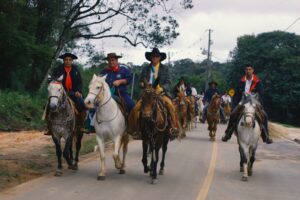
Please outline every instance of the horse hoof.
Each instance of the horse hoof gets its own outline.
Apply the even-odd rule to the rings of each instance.
[[[119,175],[120,174],[125,174],[127,172],[123,169],[120,169]]]
[[[98,176],[97,179],[98,180],[104,181],[106,177],[104,176]]]
[[[241,180],[245,182],[249,181],[248,180],[248,177],[243,176]]]
[[[54,176],[60,177],[61,175],[62,177],[62,173],[63,174],[61,170],[59,170],[55,172]]]
[[[148,173],[150,169],[149,168],[148,166],[144,168],[144,173]]]
[[[151,184],[155,185],[156,184],[158,183],[158,179],[156,178],[155,178],[151,180]]]
[[[252,176],[253,172],[252,174],[252,171],[248,171],[248,175],[251,176]]]
[[[159,175],[164,175],[164,170],[160,170],[159,173]]]

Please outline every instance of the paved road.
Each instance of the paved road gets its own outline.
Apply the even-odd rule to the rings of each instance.
[[[105,181],[96,181],[99,165],[98,153],[93,153],[91,157],[80,164],[80,170],[76,172],[65,170],[63,177],[55,177],[51,174],[0,193],[0,199],[45,200],[61,199],[84,200],[133,200],[137,199],[142,200],[220,200],[224,199],[229,200],[298,200],[300,196],[300,145],[285,139],[275,140],[275,144],[265,145],[261,141],[257,153],[257,161],[254,166],[254,173],[248,182],[242,182],[239,170],[239,156],[235,137],[225,144],[219,140],[225,128],[224,124],[218,126],[217,142],[209,142],[205,125],[199,124],[197,128],[187,134],[187,138],[181,141],[175,141],[170,143],[167,153],[165,175],[159,177],[158,185],[151,185],[149,176],[144,174],[141,159],[141,152],[142,146],[140,141],[132,141],[129,145],[129,150],[127,158],[127,170],[125,175],[119,175],[114,168],[111,152],[107,152],[107,177]]]

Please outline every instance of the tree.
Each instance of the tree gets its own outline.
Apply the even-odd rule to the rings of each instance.
[[[64,46],[69,42],[80,39],[94,39],[117,38],[123,39],[128,43],[133,46],[141,45],[145,46],[162,46],[171,43],[179,34],[176,30],[178,27],[178,23],[171,14],[172,14],[178,1],[172,1],[168,0],[164,1],[158,0],[117,0],[113,1],[107,0],[66,0],[63,6],[63,25],[58,34],[57,44],[47,71],[40,88],[41,89],[47,78],[47,74],[51,71],[54,66],[55,61]],[[180,6],[185,9],[192,9],[192,0],[181,0]]]
[[[250,63],[254,65],[255,71],[263,82],[264,90],[263,103],[271,119],[300,125],[300,120],[297,116],[300,109],[299,101],[300,97],[300,85],[299,81],[300,75],[300,36],[290,33],[279,31],[275,31],[273,32],[261,33],[256,36],[254,35],[246,35],[238,38],[237,45],[235,49],[228,73],[228,81],[232,83],[232,85],[236,85],[241,76],[244,74],[244,65]]]

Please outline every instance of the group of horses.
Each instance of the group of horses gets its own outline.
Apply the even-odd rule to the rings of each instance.
[[[113,158],[115,163],[115,168],[118,169],[120,174],[126,173],[125,168],[127,150],[129,141],[128,126],[138,126],[142,141],[143,147],[143,152],[142,161],[145,173],[150,173],[151,181],[153,184],[157,183],[157,167],[159,159],[159,152],[162,148],[162,157],[160,167],[159,174],[164,174],[165,156],[167,150],[167,146],[172,136],[170,133],[171,124],[170,126],[169,114],[161,95],[156,93],[156,87],[144,82],[144,88],[141,94],[141,109],[138,115],[138,121],[127,121],[118,104],[113,98],[109,87],[105,80],[106,76],[98,76],[94,75],[89,86],[89,92],[84,102],[87,108],[95,108],[94,125],[96,133],[96,137],[100,153],[100,169],[98,175],[98,180],[105,180],[106,175],[105,164],[105,140],[111,140],[114,144]],[[76,122],[76,110],[72,102],[68,97],[61,82],[62,77],[48,83],[48,122],[51,122],[49,127],[52,133],[52,138],[55,144],[58,163],[55,175],[62,176],[62,161],[61,138],[65,139],[65,145],[62,156],[66,159],[69,169],[78,170],[78,157],[81,145],[82,134]],[[239,123],[237,130],[239,142],[241,157],[241,171],[244,171],[244,178],[251,174],[252,165],[255,159],[255,152],[257,145],[249,145],[249,137],[244,136],[244,133],[253,129],[260,129],[254,117],[251,98],[246,104],[245,115]],[[176,99],[172,102],[175,106],[176,114],[180,127],[180,132],[179,137],[186,137],[185,130],[190,129],[196,124],[195,120],[196,116],[201,117],[203,108],[202,100],[191,97],[185,97],[184,92],[179,92]],[[219,120],[220,95],[214,95],[208,109],[207,115],[209,134],[213,141],[216,133],[216,126]],[[73,144],[76,144],[76,153],[74,159],[72,150]],[[148,164],[148,152],[152,153],[150,164]],[[196,102],[198,105],[198,114],[196,113],[195,106]],[[251,150],[250,155],[247,154],[247,148]],[[122,160],[119,156],[122,148]],[[128,118],[131,119],[131,112]],[[255,140],[258,139],[255,134]]]

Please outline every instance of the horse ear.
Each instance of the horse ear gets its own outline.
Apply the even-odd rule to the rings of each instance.
[[[93,74],[93,78],[92,79],[98,78],[97,77],[97,75],[95,74]]]
[[[160,81],[160,79],[161,78],[157,77],[152,86],[154,88],[156,88],[158,85]]]
[[[47,81],[48,81],[48,85],[52,80],[52,79],[51,75],[48,74]]]
[[[104,80],[106,80],[107,76],[107,74],[104,74],[106,75],[100,77]]]
[[[140,87],[143,88],[145,88],[148,83],[145,77],[144,77],[140,83]]]
[[[60,77],[56,79],[57,80],[55,81],[62,82],[63,78],[63,75],[60,76]]]

